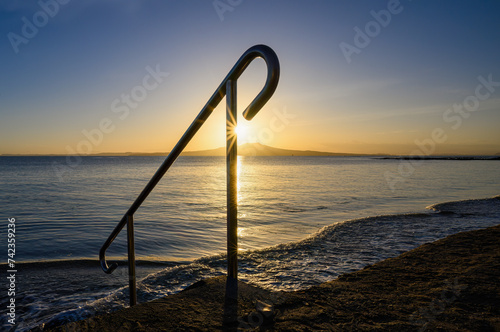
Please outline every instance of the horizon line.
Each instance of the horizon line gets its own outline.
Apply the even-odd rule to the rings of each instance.
[[[244,143],[237,146],[243,148],[242,153],[246,153],[248,149],[274,151],[278,153],[294,156],[294,154],[298,154],[297,156],[378,156],[384,156],[398,158],[408,158],[421,159],[444,156],[480,157],[499,157],[500,153],[492,154],[479,154],[449,153],[424,155],[400,154],[378,153],[363,153],[341,152],[332,152],[312,150],[298,150],[279,148],[258,143]],[[166,152],[105,152],[85,154],[42,153],[41,154],[31,153],[19,153],[21,154],[12,153],[0,154],[0,157],[23,156],[29,157],[40,156],[54,157],[59,156],[90,156],[88,157],[97,156],[103,157],[108,156],[168,156],[171,151]],[[227,149],[224,146],[215,148],[200,150],[183,151],[179,156],[195,156],[201,154],[197,156],[223,156],[220,151]],[[211,152],[218,152],[218,155],[210,155]],[[268,154],[260,156],[273,156],[272,154]]]

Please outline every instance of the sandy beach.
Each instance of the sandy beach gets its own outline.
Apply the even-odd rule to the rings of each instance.
[[[335,280],[299,292],[271,292],[239,281],[238,311],[236,316],[231,316],[231,306],[224,303],[225,277],[213,278],[196,283],[178,294],[82,321],[56,327],[44,326],[37,330],[62,331],[166,331],[257,330],[294,331],[319,330],[344,331],[424,331],[500,331],[500,249],[500,225],[481,230],[459,233],[432,243],[425,244],[400,256],[382,261],[356,272],[345,274]]]

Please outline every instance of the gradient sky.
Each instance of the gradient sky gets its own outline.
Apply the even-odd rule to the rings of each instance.
[[[393,1],[288,1],[212,0],[187,1],[133,0],[81,1],[57,0],[23,1],[1,1],[0,8],[0,154],[44,154],[170,151],[242,53],[254,44],[267,44],[276,51],[281,63],[281,78],[276,93],[249,125],[248,136],[240,138],[240,143],[251,141],[282,148],[343,152],[409,154],[418,149],[441,154],[500,154],[500,1]],[[225,105],[223,101],[186,150],[215,148],[225,144]],[[263,86],[266,74],[265,63],[258,58],[237,81],[240,113]],[[158,81],[146,78],[150,91],[132,106],[126,106],[121,96],[139,92],[149,69],[164,72]],[[346,58],[341,45],[347,46],[352,53]]]

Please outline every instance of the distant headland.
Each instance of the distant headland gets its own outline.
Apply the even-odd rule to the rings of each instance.
[[[336,153],[307,150],[293,150],[277,148],[257,143],[247,143],[238,146],[238,155],[243,156],[387,156],[380,154],[376,155],[372,154]],[[102,153],[90,154],[87,156],[167,156],[170,152],[155,152],[151,153],[139,152],[125,152],[121,153],[107,152]],[[226,152],[226,147],[218,147],[220,148],[206,150],[192,151],[186,151],[180,154],[182,156],[225,156]],[[7,154],[2,154],[1,156],[36,156],[36,154],[25,155]],[[52,154],[50,155],[43,155],[46,156],[63,156],[67,154]]]
[[[238,146],[238,155],[243,156],[336,156],[359,157],[363,156],[368,157],[372,157],[380,159],[407,160],[500,160],[500,153],[493,155],[482,156],[460,155],[433,155],[425,156],[403,155],[393,155],[380,153],[376,154],[350,153],[339,153],[310,150],[295,150],[278,148],[257,143],[246,143]],[[104,152],[85,155],[86,156],[167,156],[169,152]],[[226,152],[225,146],[213,149],[181,152],[181,156],[225,156]],[[68,154],[0,154],[0,157],[5,156],[65,156]]]
[[[243,156],[362,156],[362,154],[340,153],[323,152],[319,151],[305,150],[294,150],[277,148],[257,143],[246,143],[238,146],[238,155]],[[196,151],[188,151],[180,154],[184,156],[225,156],[226,152],[226,147],[221,147],[216,149]]]

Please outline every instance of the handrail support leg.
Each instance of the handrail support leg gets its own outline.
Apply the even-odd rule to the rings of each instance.
[[[135,259],[134,231],[133,220],[133,215],[127,215],[127,236],[128,258],[129,282],[130,306],[136,305],[137,301],[136,282]]]
[[[236,80],[228,80],[226,86],[226,131],[227,135],[226,140],[227,187],[227,248],[228,270],[227,274],[229,278],[237,279],[237,252],[238,248],[237,237],[237,138],[235,129],[237,124],[237,111]]]

